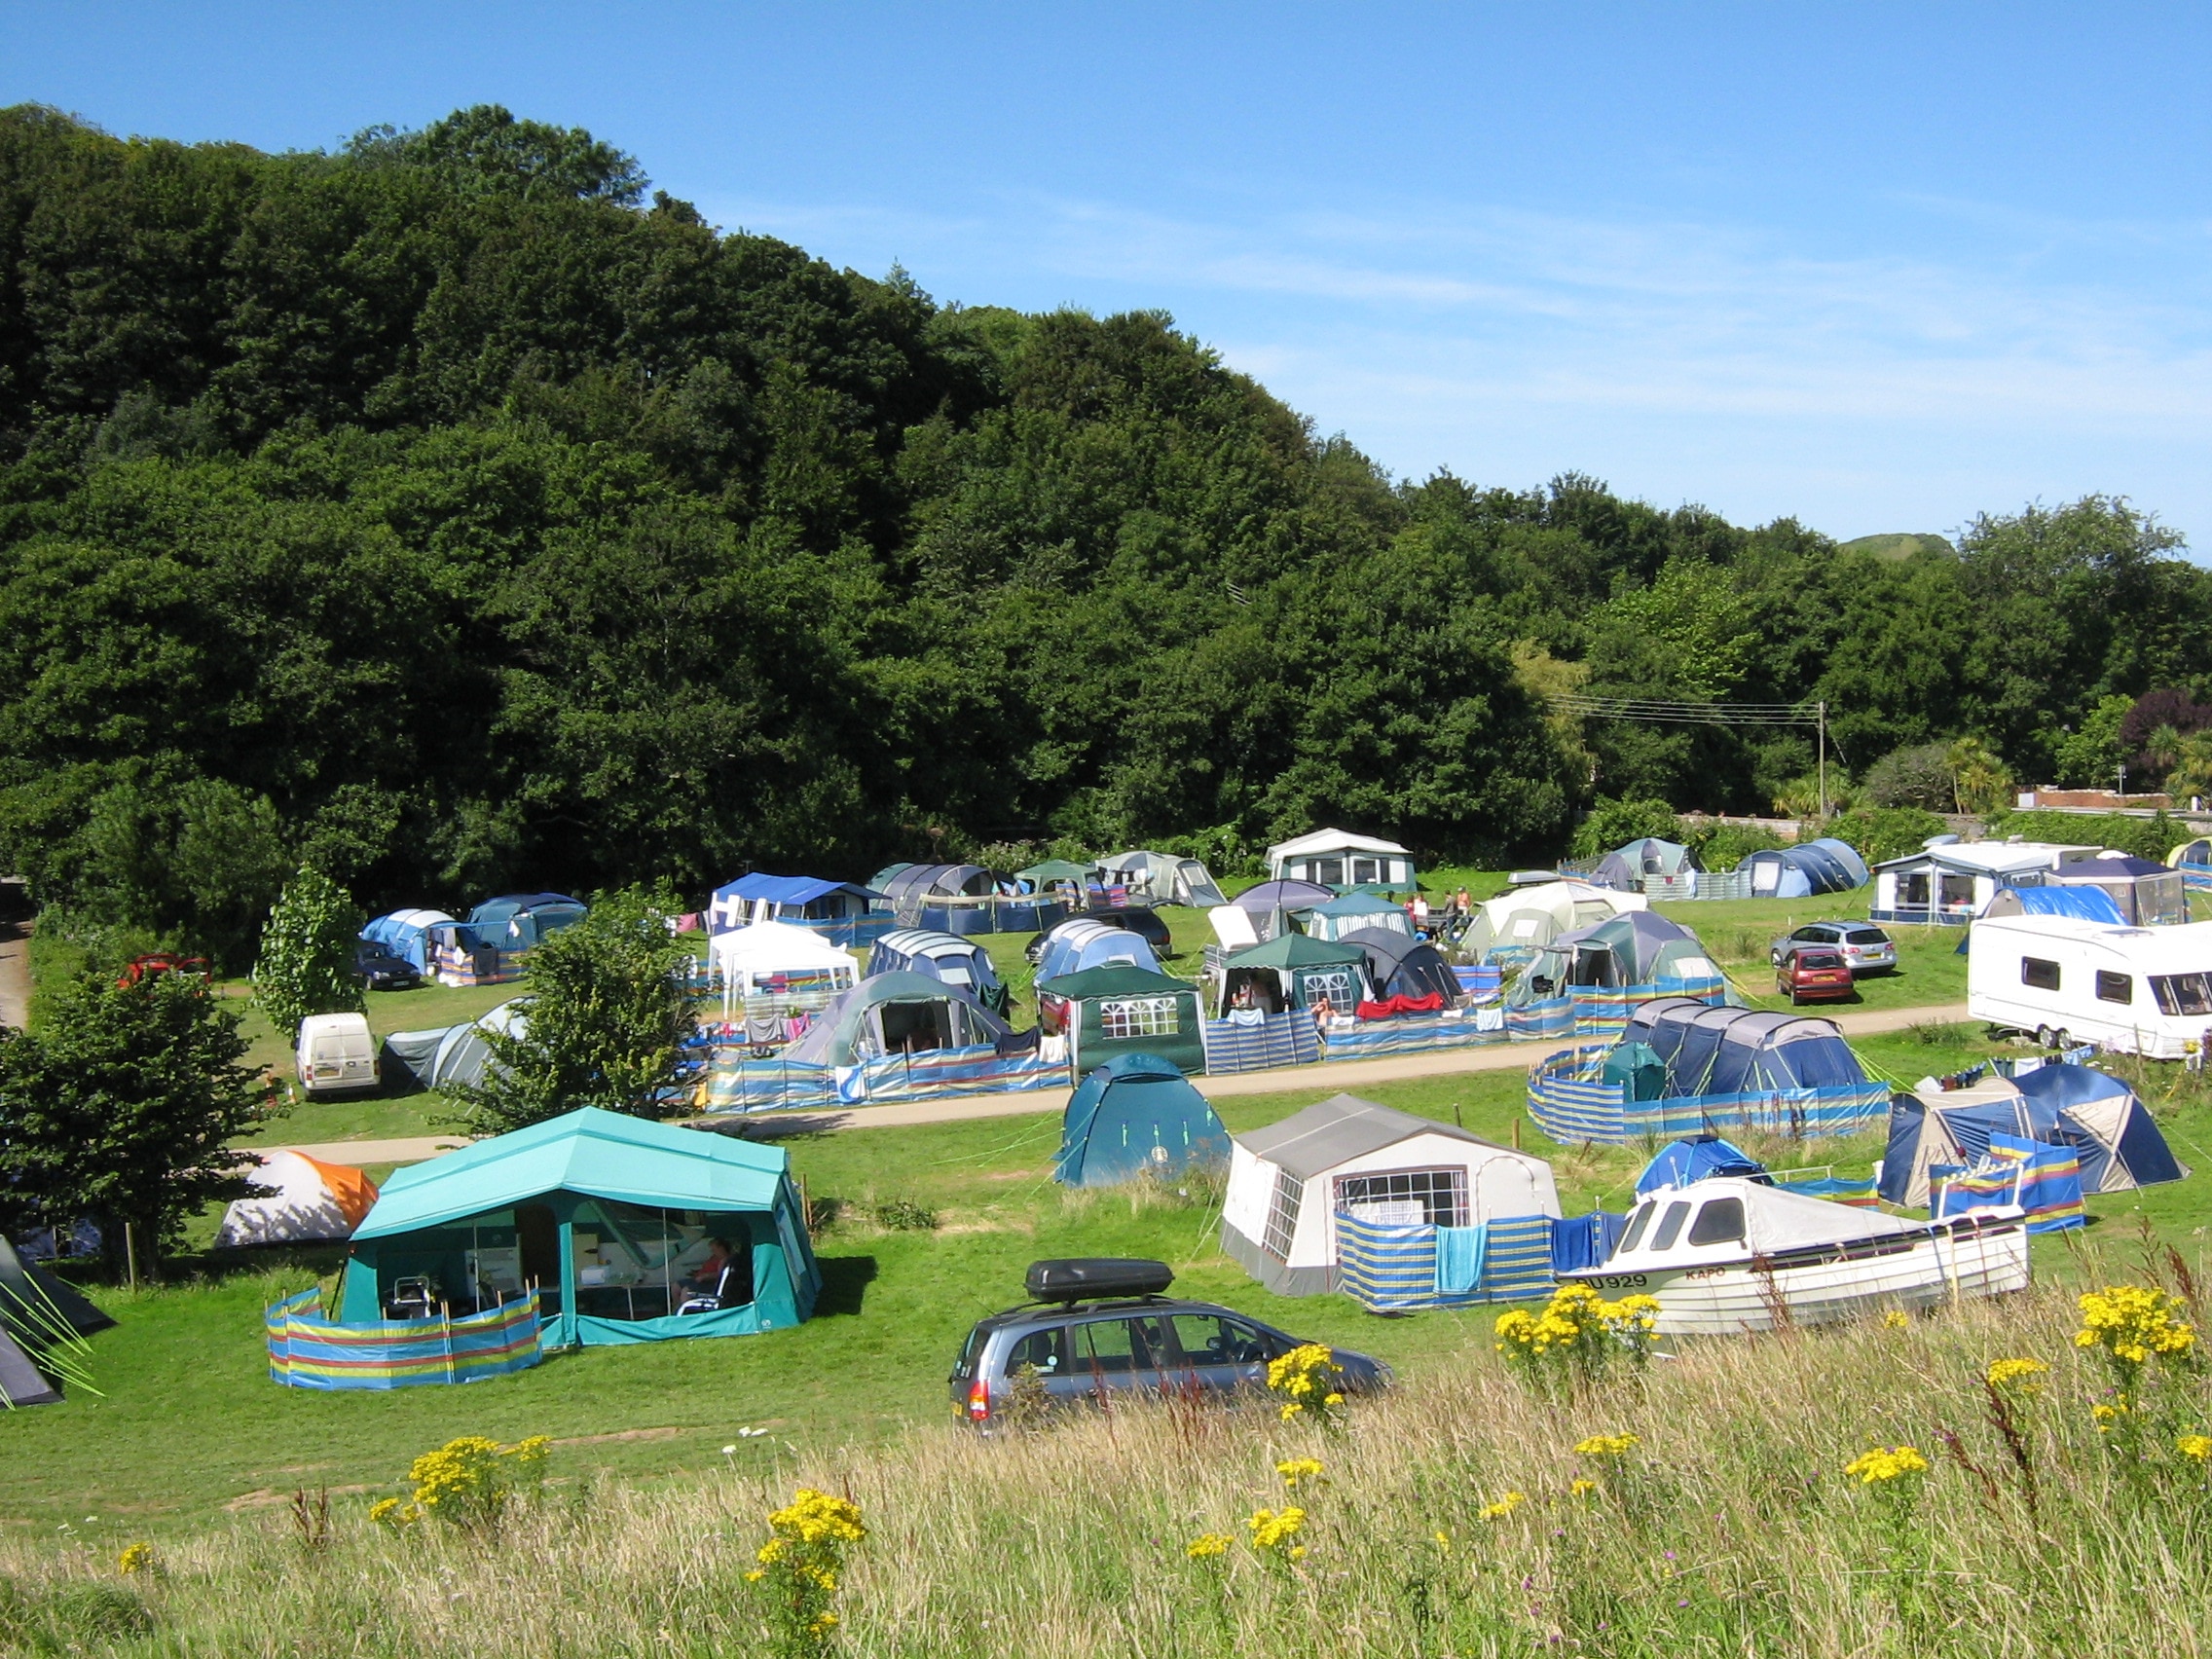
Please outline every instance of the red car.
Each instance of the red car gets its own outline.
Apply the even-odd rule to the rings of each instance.
[[[1829,1000],[1849,1000],[1855,993],[1853,973],[1842,954],[1834,950],[1812,950],[1800,948],[1785,959],[1778,971],[1778,993],[1788,995],[1793,1004]]]
[[[205,978],[209,976],[209,966],[206,959],[198,957],[180,957],[167,953],[153,953],[133,958],[124,969],[117,982],[119,987],[128,988],[157,974],[179,973]]]

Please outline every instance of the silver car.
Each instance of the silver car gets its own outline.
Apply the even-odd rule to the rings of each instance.
[[[1897,962],[1896,944],[1882,929],[1860,921],[1832,921],[1808,924],[1774,941],[1770,947],[1770,962],[1779,969],[1801,949],[1832,950],[1840,953],[1855,977],[1896,970]]]

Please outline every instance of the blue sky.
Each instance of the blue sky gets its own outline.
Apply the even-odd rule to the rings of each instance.
[[[874,275],[901,261],[940,300],[1022,307],[1161,308],[1313,420],[1406,476],[1444,466],[1480,483],[1527,486],[1574,468],[1665,506],[1695,499],[1747,523],[1789,513],[1841,537],[1890,530],[1953,531],[1977,511],[2120,493],[2212,548],[2211,14],[2200,8],[2008,6],[900,7],[99,4],[0,6],[0,101],[46,100],[122,132],[314,148],[377,121],[412,126],[478,100],[594,129],[719,224],[776,234]]]

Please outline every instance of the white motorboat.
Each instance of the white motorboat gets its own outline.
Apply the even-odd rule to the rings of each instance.
[[[1612,1298],[1641,1293],[1658,1301],[1656,1327],[1661,1334],[1732,1334],[1774,1329],[1780,1323],[1821,1323],[2022,1290],[2031,1282],[2026,1218],[2016,1205],[1926,1223],[1794,1194],[1743,1177],[1713,1177],[1650,1193],[1632,1214],[1618,1243],[1603,1265],[1563,1274]]]

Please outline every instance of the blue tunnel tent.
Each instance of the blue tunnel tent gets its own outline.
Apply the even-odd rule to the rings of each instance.
[[[1796,898],[1851,891],[1865,884],[1870,877],[1864,860],[1848,843],[1832,838],[1822,838],[1793,847],[1758,851],[1745,857],[1740,867],[1750,873],[1752,897]]]
[[[713,891],[708,911],[709,933],[719,936],[757,920],[773,920],[810,928],[840,946],[863,942],[856,936],[881,894],[854,883],[832,881],[809,876],[781,876],[756,871],[746,874]]]
[[[1712,1006],[1682,996],[1645,1002],[1633,1011],[1620,1042],[1646,1044],[1668,1068],[1663,1098],[1716,1096],[1865,1086],[1868,1081],[1859,1060],[1832,1020],[1789,1013]]]
[[[985,948],[967,938],[932,930],[903,929],[884,934],[870,949],[866,978],[892,972],[915,972],[969,991],[993,1013],[1005,1017],[1010,991],[1001,979]]]
[[[555,892],[498,896],[476,905],[465,924],[480,944],[507,953],[528,950],[554,933],[583,920],[588,906],[576,900]]]
[[[1127,964],[1157,974],[1161,970],[1153,946],[1136,932],[1080,915],[1055,924],[1047,935],[1037,959],[1037,981],[1087,972],[1114,963]]]
[[[1646,881],[1662,884],[1693,874],[1697,866],[1687,847],[1655,837],[1641,838],[1603,856],[1585,880],[1592,885],[1618,891],[1642,892]]]
[[[1342,936],[1337,942],[1361,950],[1375,998],[1382,1001],[1398,995],[1418,999],[1436,994],[1446,1009],[1456,1005],[1460,996],[1459,984],[1450,966],[1433,945],[1390,928],[1358,928]]]
[[[1148,1173],[1164,1176],[1180,1173],[1192,1165],[1227,1165],[1231,1145],[1228,1131],[1203,1096],[1172,1062],[1153,1053],[1122,1053],[1088,1073],[1075,1090],[1064,1112],[1062,1142],[1054,1163],[1053,1178],[1063,1185],[1085,1187],[1116,1185]]]
[[[1411,939],[1414,929],[1404,905],[1371,893],[1356,891],[1315,906],[1306,914],[1306,930],[1313,939],[1342,940],[1348,933],[1358,930],[1391,929]]]
[[[1989,1077],[1967,1088],[1925,1096],[1894,1095],[1878,1193],[1886,1202],[1916,1207],[1928,1203],[1933,1168],[1974,1165],[1989,1152],[1993,1133],[2074,1150],[2080,1157],[2083,1190],[2088,1194],[2115,1192],[2184,1179],[2190,1171],[2175,1159],[2153,1118],[2123,1081],[2086,1066],[2048,1063],[2009,1079]]]
[[[895,971],[866,978],[830,1002],[783,1056],[786,1062],[840,1067],[890,1054],[997,1046],[1012,1035],[1010,1027],[968,990],[913,971]]]
[[[363,926],[358,937],[411,963],[418,971],[426,975],[431,972],[433,945],[431,930],[441,925],[454,925],[456,919],[442,910],[412,908],[397,911],[373,919]]]
[[[1717,1135],[1709,1133],[1676,1140],[1660,1150],[1634,1182],[1639,1198],[1661,1187],[1685,1186],[1710,1176],[1735,1176],[1765,1182],[1767,1178],[1764,1166]]]
[[[586,1108],[394,1171],[355,1233],[344,1279],[341,1317],[349,1323],[374,1323],[424,1305],[458,1312],[495,1306],[535,1287],[550,1347],[738,1335],[795,1325],[810,1316],[822,1285],[783,1150]],[[729,1247],[727,1270],[701,1274],[719,1241]]]

